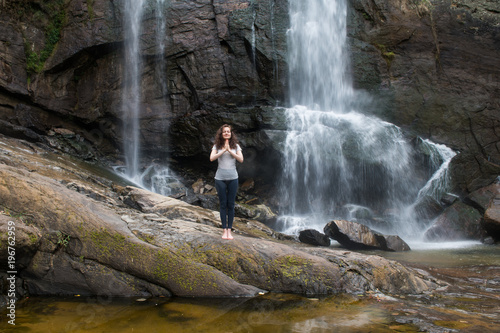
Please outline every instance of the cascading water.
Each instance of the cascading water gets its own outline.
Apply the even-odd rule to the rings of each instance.
[[[303,105],[310,109],[344,113],[353,97],[353,90],[348,73],[348,57],[346,53],[346,24],[347,6],[345,0],[332,1],[328,0],[316,0],[308,1],[290,0],[290,22],[291,26],[287,33],[289,49],[288,49],[290,77],[290,99],[291,105]]]
[[[156,52],[157,56],[156,63],[156,76],[161,88],[161,92],[163,97],[167,96],[168,92],[166,76],[165,75],[166,71],[165,50],[165,34],[166,28],[165,5],[165,0],[156,0],[156,11],[157,15],[156,24]]]
[[[139,173],[139,163],[140,157],[139,153],[140,149],[139,130],[140,103],[141,97],[140,91],[141,69],[142,67],[140,49],[140,37],[142,25],[142,17],[144,0],[126,0],[124,11],[125,58],[124,69],[124,84],[122,96],[122,107],[124,126],[123,130],[124,150],[126,162],[126,168],[125,173],[128,178],[132,179],[136,178]]]
[[[142,30],[142,20],[147,1],[143,0],[126,0],[124,7],[124,37],[125,51],[124,74],[124,84],[122,96],[123,132],[125,163],[125,167],[115,167],[115,171],[131,182],[140,187],[165,195],[169,195],[184,188],[177,177],[167,166],[151,165],[142,170],[140,164],[140,145],[141,89],[141,81],[143,68],[140,43]],[[156,53],[155,72],[156,80],[159,84],[164,103],[167,103],[166,97],[168,93],[167,86],[165,56],[165,41],[166,19],[164,14],[165,10],[166,0],[153,0],[156,2],[154,7],[156,18]]]
[[[283,175],[281,181],[281,200],[282,214],[278,223],[284,233],[295,234],[302,229],[311,228],[322,230],[325,223],[334,218],[346,218],[370,223],[371,228],[396,232],[403,237],[412,234],[416,225],[413,205],[419,196],[431,195],[438,196],[446,188],[445,179],[437,174],[428,183],[422,174],[419,152],[397,126],[357,112],[355,108],[364,97],[353,89],[349,73],[349,64],[346,43],[346,23],[347,7],[346,0],[314,0],[308,1],[290,0],[290,27],[288,34],[290,77],[290,103],[293,107],[287,110],[288,132],[284,149]],[[427,149],[431,161],[435,155],[443,166],[431,166],[431,170],[442,174],[453,153],[445,147]],[[438,147],[427,141],[420,142],[430,147]]]
[[[252,14],[252,18],[251,37],[251,45],[252,55],[251,53],[252,59],[252,65],[255,70],[256,66],[256,37],[255,24],[257,12],[256,13],[255,3],[251,2]]]
[[[446,146],[433,143],[428,140],[423,140],[423,143],[429,152],[431,158],[430,162],[432,168],[437,170],[423,188],[420,189],[418,195],[417,202],[426,197],[431,197],[438,201],[442,194],[447,191],[448,181],[448,166],[451,160],[455,155],[457,154]]]

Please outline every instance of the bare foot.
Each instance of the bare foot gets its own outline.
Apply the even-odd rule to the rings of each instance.
[[[233,235],[232,237],[231,232],[229,228],[227,234],[227,239],[232,240],[233,239]]]
[[[222,234],[222,239],[228,239],[228,233],[227,229],[224,229],[223,236]]]

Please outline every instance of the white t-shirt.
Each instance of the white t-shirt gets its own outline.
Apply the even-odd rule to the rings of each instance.
[[[238,174],[236,168],[236,159],[228,152],[223,153],[218,159],[218,167],[217,171],[215,175],[215,179],[220,180],[232,180],[238,178]],[[232,152],[236,154],[237,152],[242,150],[240,146],[237,143],[236,149],[231,149]],[[217,153],[222,150],[217,150],[215,144],[212,149],[217,151]]]

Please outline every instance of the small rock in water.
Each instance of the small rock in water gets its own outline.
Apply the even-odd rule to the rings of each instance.
[[[330,246],[330,241],[329,237],[324,234],[319,232],[319,231],[312,229],[307,229],[299,232],[299,240],[303,243],[304,243],[317,246],[323,246],[327,247]]]
[[[349,249],[363,249],[367,250],[372,249],[378,249],[386,251],[409,251],[410,247],[397,235],[383,235],[372,230],[368,227],[359,223],[345,220],[333,220],[324,227],[324,231],[326,235],[336,240],[343,246]]]

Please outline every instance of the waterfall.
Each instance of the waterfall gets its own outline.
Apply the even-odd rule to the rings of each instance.
[[[166,74],[165,47],[166,47],[165,42],[166,20],[165,13],[165,0],[157,0],[156,3],[156,69],[156,78],[159,83],[161,90],[162,95],[166,102],[166,97],[168,93],[167,82],[165,72]]]
[[[416,201],[418,202],[427,196],[434,198],[436,200],[440,200],[442,195],[448,188],[449,175],[448,174],[448,166],[451,160],[456,154],[456,153],[446,146],[442,145],[436,144],[428,140],[422,140],[423,143],[429,152],[431,165],[432,168],[437,170],[425,185],[424,187],[419,190],[418,196]]]
[[[283,173],[280,183],[281,212],[278,226],[284,233],[297,234],[301,229],[312,228],[321,230],[326,222],[335,218],[343,218],[361,222],[375,229],[396,232],[402,236],[410,236],[417,224],[415,215],[410,208],[421,195],[435,195],[446,190],[446,183],[442,175],[452,155],[427,141],[423,142],[427,147],[430,160],[439,160],[441,164],[428,166],[431,173],[436,172],[429,182],[423,175],[421,154],[398,127],[374,117],[364,115],[356,108],[365,97],[354,90],[349,72],[349,60],[347,52],[346,27],[347,5],[345,0],[314,0],[308,1],[290,0],[290,28],[287,33],[289,49],[290,105],[286,115],[288,129],[283,152]]]
[[[124,149],[126,166],[126,176],[133,179],[139,174],[140,146],[140,138],[139,134],[140,126],[139,122],[140,118],[141,96],[140,87],[142,68],[140,49],[140,39],[142,24],[141,25],[144,0],[126,0],[124,10],[124,37],[125,51],[124,74],[124,85],[122,95],[122,113],[124,125],[123,130]]]
[[[270,3],[270,19],[271,39],[273,63],[273,80],[275,87],[279,86],[279,70],[278,53],[276,48],[275,25],[275,0],[271,0]],[[280,105],[278,100],[276,100],[276,101],[276,106]]]
[[[429,168],[434,171],[424,186],[420,188],[415,200],[404,208],[400,214],[400,218],[410,222],[402,226],[398,225],[393,227],[391,231],[395,232],[403,236],[412,237],[412,240],[420,240],[423,230],[427,229],[433,221],[417,221],[418,217],[418,206],[422,203],[429,199],[434,201],[439,202],[444,194],[448,192],[449,182],[448,166],[451,160],[456,154],[455,152],[445,145],[436,144],[428,140],[421,140],[421,146],[424,151],[429,157]]]
[[[178,178],[167,166],[157,165],[150,165],[142,169],[140,163],[141,156],[140,127],[141,110],[142,106],[141,82],[143,70],[141,51],[142,20],[147,1],[143,0],[125,0],[124,9],[124,47],[125,51],[124,72],[124,82],[122,96],[123,134],[125,161],[125,166],[118,166],[113,169],[120,175],[137,186],[165,195],[169,195],[175,192],[184,190],[184,186],[180,182]],[[152,0],[156,2],[153,7],[156,17],[155,42],[156,58],[155,65],[155,76],[160,88],[163,103],[167,103],[168,92],[166,74],[165,49],[166,23],[165,10],[166,0]]]
[[[251,35],[251,50],[252,64],[254,71],[256,68],[256,30],[255,32],[256,19],[257,11],[256,13],[255,3],[251,3],[252,12],[252,16]]]

